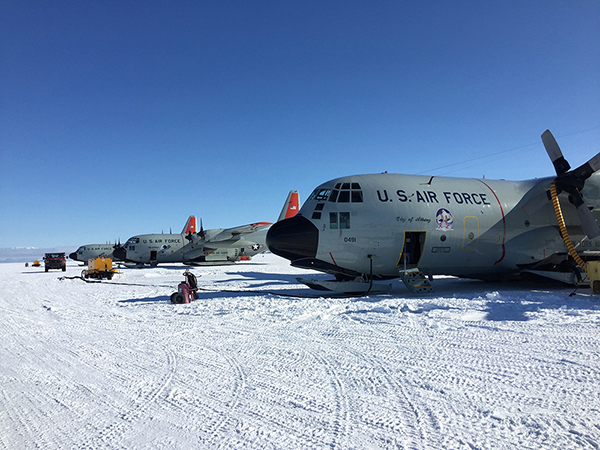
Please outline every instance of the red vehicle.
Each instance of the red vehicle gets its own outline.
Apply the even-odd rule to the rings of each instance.
[[[49,269],[61,269],[62,271],[66,271],[66,260],[64,251],[59,253],[45,253],[44,259],[45,267],[45,272],[48,272]]]
[[[197,289],[198,291],[196,276],[187,269],[186,270],[183,275],[184,275],[185,280],[178,285],[178,291],[173,293],[170,298],[172,303],[178,304],[189,303],[194,300],[198,298]]]

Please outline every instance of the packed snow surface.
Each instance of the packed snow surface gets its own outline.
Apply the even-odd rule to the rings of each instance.
[[[124,270],[112,280],[89,284],[80,279],[60,279],[78,275],[83,268],[70,261],[66,272],[44,270],[15,263],[0,264],[0,449],[192,449],[551,449],[600,448],[600,302],[583,289],[569,297],[573,289],[529,284],[493,284],[450,278],[434,279],[435,294],[412,296],[397,279],[390,295],[358,297],[327,297],[296,282],[295,276],[329,277],[290,267],[287,262],[269,253],[232,266],[193,268],[202,289],[198,301],[174,306],[168,298],[182,279],[183,265]]]

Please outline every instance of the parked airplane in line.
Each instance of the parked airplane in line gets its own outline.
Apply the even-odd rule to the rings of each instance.
[[[600,168],[600,154],[572,171],[549,130],[541,136],[558,176],[524,181],[495,180],[387,174],[354,175],[331,180],[317,187],[303,205],[298,215],[273,225],[267,233],[267,245],[273,253],[290,260],[292,266],[313,269],[334,275],[336,280],[299,280],[316,289],[327,289],[344,292],[372,292],[389,289],[392,285],[374,287],[373,280],[399,278],[414,292],[430,292],[432,275],[446,275],[482,279],[502,279],[531,273],[575,284],[584,274],[586,261],[597,261],[600,257],[600,228],[596,220],[600,215],[600,174],[592,174]]]
[[[119,248],[121,244],[88,244],[81,246],[74,252],[69,255],[69,258],[87,264],[89,259],[92,258],[101,257],[114,258],[113,252],[115,248]],[[190,216],[187,221],[182,231],[182,235],[196,232],[196,216]]]
[[[204,230],[202,224],[199,231],[192,230],[178,234],[150,234],[133,236],[121,247],[116,248],[113,253],[116,259],[139,265],[149,264],[155,266],[160,263],[173,263],[178,262],[191,265],[218,265],[231,264],[240,260],[248,260],[253,256],[267,250],[265,242],[267,228],[273,224],[269,222],[259,222],[233,228]],[[299,200],[297,191],[290,191],[278,220],[292,217],[299,211]]]
[[[76,251],[69,254],[69,258],[77,261],[84,262],[86,265],[90,258],[94,258],[102,256],[112,258],[112,253],[115,246],[114,244],[88,244],[79,247]]]

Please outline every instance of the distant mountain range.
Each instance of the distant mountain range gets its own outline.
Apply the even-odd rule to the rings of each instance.
[[[41,260],[45,253],[56,252],[65,252],[67,256],[70,253],[76,250],[77,246],[66,246],[62,247],[44,248],[26,247],[0,248],[0,263],[13,262],[32,262],[35,260]]]

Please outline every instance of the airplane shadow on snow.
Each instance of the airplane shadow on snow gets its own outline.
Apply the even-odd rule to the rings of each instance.
[[[554,310],[566,307],[573,309],[586,309],[590,307],[590,302],[597,303],[594,297],[589,297],[589,291],[584,288],[577,290],[572,286],[550,281],[544,282],[536,282],[528,280],[520,280],[496,282],[486,282],[478,280],[450,279],[446,282],[442,282],[438,294],[445,296],[463,296],[467,299],[480,300],[487,297],[487,301],[484,312],[486,312],[485,321],[530,321],[529,313],[535,313],[541,310]],[[573,292],[583,294],[571,296]],[[597,309],[597,304],[592,307]]]
[[[299,284],[296,280],[297,275],[287,274],[272,274],[261,272],[232,272],[225,275],[232,276],[239,275],[247,279],[259,281],[264,281],[260,284],[253,284],[252,287],[260,287],[280,285]],[[215,282],[215,284],[229,283],[232,281],[239,281],[236,279],[232,280],[220,280]]]
[[[467,300],[480,300],[489,297],[484,309],[486,321],[529,321],[528,314],[545,309],[557,309],[565,307],[588,309],[591,302],[598,303],[588,297],[568,297],[574,289],[560,285],[547,286],[527,281],[493,282],[449,278],[451,279],[434,282],[434,293],[428,296],[418,296],[419,299],[425,300],[432,299],[424,307],[413,310],[402,309],[399,311],[417,314],[426,312],[432,309],[452,309],[446,305],[436,305],[436,298],[453,297],[463,297]],[[298,284],[295,274],[272,274],[260,272],[232,272],[226,274],[233,278],[215,281],[212,286],[223,286],[223,289],[211,289],[203,290],[202,282],[199,278],[199,300],[209,300],[217,295],[221,298],[234,298],[256,295],[276,295],[286,297],[297,298],[344,297],[375,303],[385,300],[390,295],[371,295],[367,297],[337,294],[325,291],[316,291],[302,287],[291,289],[285,289],[289,284]],[[120,304],[131,304],[170,303],[170,294],[153,297],[121,300]],[[416,298],[407,291],[401,283],[393,282],[392,297]],[[243,281],[245,279],[262,281],[246,287],[228,289],[225,285],[230,283]],[[177,289],[174,283],[173,293]]]
[[[163,295],[161,296],[144,298],[140,298],[123,300],[118,301],[119,304],[133,304],[137,303],[141,304],[146,303],[156,303],[169,302],[170,304],[170,296],[168,295]]]
[[[297,289],[281,289],[292,284],[298,284],[296,279],[297,275],[279,274],[271,274],[259,272],[233,272],[225,274],[233,278],[215,281],[211,286],[218,286],[214,289],[210,287],[203,288],[202,279],[198,275],[198,292],[199,300],[209,300],[217,295],[222,298],[224,297],[229,298],[246,297],[250,295],[274,295],[295,298],[318,298],[327,294],[302,287]],[[118,303],[127,304],[159,303],[164,302],[170,303],[170,294],[148,298],[142,298],[122,300]],[[234,287],[228,288],[223,285],[239,282],[243,282],[245,279],[263,281],[262,283],[255,283],[246,287]],[[178,282],[173,284],[173,293],[177,288]],[[218,288],[219,285],[223,286],[223,290]],[[331,296],[336,296],[333,292]]]

